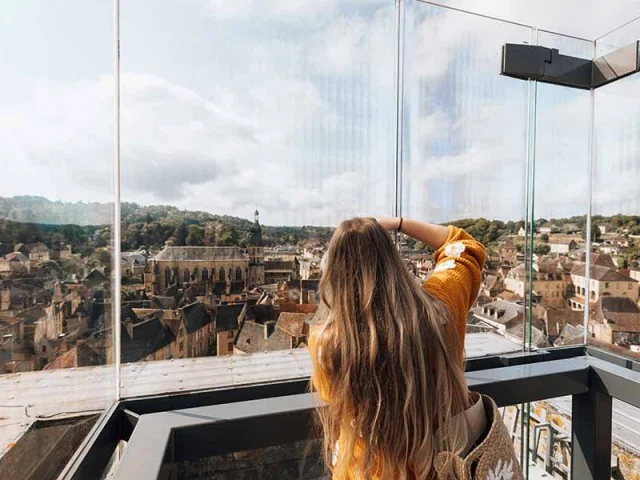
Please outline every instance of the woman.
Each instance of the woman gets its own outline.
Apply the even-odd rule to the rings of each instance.
[[[327,405],[318,411],[324,435],[325,458],[335,479],[383,479],[420,480],[434,478],[520,479],[511,441],[492,401],[468,392],[463,368],[464,340],[467,314],[478,293],[485,256],[484,247],[461,229],[429,224],[407,219],[387,217],[375,219],[357,218],[343,222],[336,230],[323,260],[323,272],[320,289],[326,320],[311,336],[310,343],[313,365],[312,385]],[[422,286],[410,275],[388,233],[395,229],[435,249],[436,266],[432,275]],[[500,464],[486,457],[487,442],[498,448]]]

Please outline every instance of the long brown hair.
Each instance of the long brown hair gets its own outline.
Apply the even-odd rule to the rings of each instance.
[[[466,434],[451,417],[467,408],[468,401],[467,386],[459,356],[462,346],[451,322],[450,315],[443,303],[423,290],[416,279],[410,275],[389,235],[374,219],[356,218],[342,222],[336,230],[326,253],[320,285],[322,304],[327,314],[325,323],[315,336],[313,384],[328,397],[328,405],[317,410],[324,437],[324,458],[337,478],[421,480],[433,477],[435,457],[439,451],[461,452],[466,442]]]

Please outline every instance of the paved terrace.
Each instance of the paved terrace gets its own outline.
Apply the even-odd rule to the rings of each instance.
[[[101,366],[28,372],[0,376],[0,457],[4,454],[36,420],[55,419],[102,411],[114,400],[115,376],[113,366]],[[265,383],[286,379],[294,379],[311,375],[311,364],[308,349],[291,350],[247,355],[236,355],[225,357],[207,357],[123,364],[121,370],[121,397],[126,398],[223,387]],[[491,333],[467,334],[465,349],[468,357],[484,356],[519,350],[521,345],[504,337]]]

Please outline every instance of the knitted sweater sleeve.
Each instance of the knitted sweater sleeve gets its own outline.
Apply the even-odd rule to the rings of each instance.
[[[480,287],[482,270],[486,259],[485,247],[463,230],[450,225],[448,238],[443,246],[435,252],[434,258],[436,265],[433,274],[423,283],[423,288],[441,300],[450,310],[455,323],[456,331],[463,343],[465,335],[467,314],[476,299]]]

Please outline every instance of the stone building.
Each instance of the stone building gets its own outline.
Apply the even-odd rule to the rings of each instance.
[[[517,248],[513,241],[509,239],[502,244],[499,251],[500,263],[506,265],[516,265],[518,253]]]
[[[587,298],[591,305],[596,302],[602,297],[606,296],[630,298],[633,302],[637,302],[639,297],[638,282],[632,278],[622,274],[611,268],[593,264],[590,268],[589,283],[587,286],[586,266],[582,266],[571,272],[571,276],[575,291],[575,297],[571,297],[571,307],[576,310],[584,310]]]
[[[250,230],[249,246],[245,248],[232,246],[228,247],[204,246],[167,246],[149,262],[149,267],[145,276],[145,283],[148,291],[156,295],[163,294],[169,288],[175,285],[183,287],[198,284],[204,285],[228,294],[232,291],[237,291],[252,285],[264,283],[264,249],[259,221],[259,213],[256,209],[254,223]]]
[[[573,251],[578,249],[578,244],[574,239],[570,238],[563,237],[561,238],[554,238],[549,241],[550,249],[550,253],[555,254],[562,254],[566,255]]]
[[[603,296],[596,302],[590,315],[589,322],[588,331],[590,338],[594,339],[601,342],[627,347],[636,345],[640,345],[640,310],[635,301],[627,297]]]
[[[534,294],[539,296],[543,305],[560,308],[566,306],[571,284],[569,276],[565,274],[561,266],[556,262],[540,262],[534,264],[534,269],[532,273]],[[511,269],[504,280],[505,289],[516,294],[524,299],[528,288],[528,284],[527,280],[529,276],[523,263],[515,268]]]
[[[215,330],[216,338],[216,353],[218,356],[233,355],[235,340],[243,322],[246,309],[246,304],[232,304],[228,305],[222,305],[218,307],[216,314]]]

